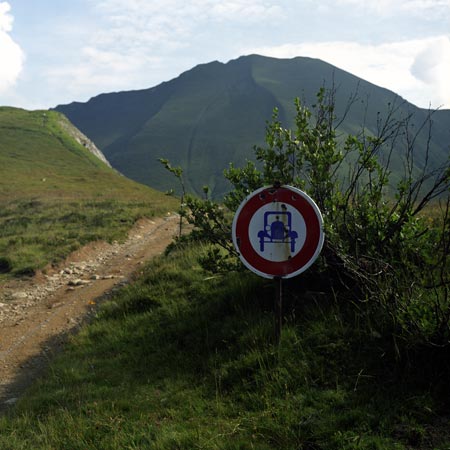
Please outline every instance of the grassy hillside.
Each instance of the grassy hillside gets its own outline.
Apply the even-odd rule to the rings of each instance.
[[[164,191],[172,188],[174,184],[156,160],[161,157],[169,159],[175,166],[180,165],[184,170],[187,189],[200,195],[204,185],[209,184],[213,197],[220,197],[230,189],[221,174],[231,161],[239,166],[247,159],[254,159],[253,146],[263,144],[265,122],[270,119],[274,107],[278,107],[280,120],[290,128],[293,124],[295,110],[293,99],[299,96],[308,106],[316,101],[315,95],[324,84],[329,88],[334,84],[337,89],[337,117],[347,116],[340,129],[343,133],[357,133],[364,124],[372,134],[378,128],[378,119],[388,114],[389,107],[398,105],[397,117],[414,114],[413,122],[419,128],[428,112],[404,101],[394,93],[369,83],[324,62],[310,58],[276,59],[253,55],[233,60],[226,64],[215,62],[198,66],[174,79],[148,90],[103,94],[85,103],[74,103],[57,107],[101,148],[113,166],[129,177]],[[450,138],[448,111],[441,111],[436,117],[431,140],[432,151],[428,163],[436,165],[445,161],[448,155]],[[426,129],[415,142],[418,150],[414,163],[420,168],[426,157],[420,150],[426,147],[428,136]],[[394,153],[392,163],[393,171],[403,171],[403,161]],[[349,99],[357,91],[359,96],[348,113],[344,112]]]
[[[319,450],[442,450],[450,448],[449,418],[450,404],[449,374],[450,298],[448,289],[450,202],[440,202],[413,213],[414,205],[408,202],[408,185],[393,210],[375,176],[354,187],[354,201],[345,200],[333,172],[311,188],[329,187],[323,199],[326,241],[319,260],[301,276],[283,280],[283,329],[279,343],[275,336],[274,312],[275,288],[273,280],[262,279],[245,270],[223,249],[205,242],[230,244],[223,208],[208,201],[190,200],[195,234],[171,247],[171,252],[144,268],[140,277],[103,303],[91,323],[71,339],[65,351],[54,360],[47,373],[0,422],[0,449],[98,449]],[[311,171],[326,165],[324,148],[333,150],[328,157],[334,159],[333,132],[330,137],[311,149]],[[266,179],[258,178],[252,170],[247,176],[267,184],[280,169],[276,165]],[[372,174],[373,165],[365,160],[363,146],[359,167]],[[268,151],[264,161],[271,162]]]
[[[4,201],[36,196],[56,199],[63,198],[73,199],[80,198],[112,199],[122,196],[130,198],[143,199],[152,191],[119,175],[116,171],[110,169],[100,160],[75,141],[61,126],[64,117],[55,111],[27,111],[13,108],[1,107],[0,115],[0,199]]]
[[[205,256],[206,248],[197,244],[177,251],[145,268],[143,277],[119,292],[101,308],[93,323],[72,339],[66,351],[51,365],[46,377],[36,384],[8,416],[0,418],[0,448],[5,449],[133,449],[284,450],[299,449],[318,450],[355,449],[378,450],[449,449],[447,382],[436,374],[432,385],[423,382],[427,366],[416,359],[430,360],[430,356],[410,351],[407,360],[399,361],[391,329],[386,329],[364,305],[346,301],[339,293],[329,291],[324,283],[319,286],[307,275],[285,282],[285,323],[279,346],[274,341],[273,301],[274,289],[271,280],[263,280],[246,271],[212,276],[199,267],[198,259]]]
[[[116,239],[124,236],[125,231],[139,216],[162,214],[177,207],[175,200],[126,178],[110,168],[76,141],[60,124],[66,119],[59,113],[52,111],[29,111],[3,107],[0,111],[0,279],[11,274],[29,273],[63,257],[81,245],[95,239]]]

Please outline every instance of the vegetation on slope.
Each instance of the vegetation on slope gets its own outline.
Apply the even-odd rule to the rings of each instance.
[[[66,119],[56,111],[28,111],[7,107],[0,107],[0,201],[10,201],[37,196],[49,199],[65,199],[74,200],[88,198],[100,200],[116,198],[123,194],[130,198],[143,199],[151,190],[120,175],[105,164],[75,140],[61,125]]]
[[[175,201],[147,187],[127,179],[110,168],[76,141],[60,124],[66,119],[55,111],[28,111],[3,107],[0,112],[0,279],[10,275],[31,274],[50,263],[58,261],[83,244],[96,239],[114,240],[124,237],[127,230],[138,217],[165,213],[175,207]]]
[[[398,335],[410,345],[422,344],[428,347],[447,347],[450,342],[450,190],[450,160],[437,167],[427,164],[418,171],[413,162],[419,152],[428,161],[433,153],[431,146],[417,146],[417,134],[421,132],[412,128],[408,117],[399,120],[391,109],[380,119],[377,134],[373,134],[363,127],[357,135],[348,135],[344,141],[340,140],[336,127],[334,92],[320,89],[313,112],[296,100],[296,124],[294,130],[283,128],[276,110],[266,130],[266,146],[256,148],[256,157],[263,165],[259,171],[251,161],[243,168],[232,167],[225,173],[235,188],[225,197],[225,203],[233,212],[248,194],[262,186],[293,185],[307,191],[316,202],[324,217],[326,239],[323,255],[325,267],[321,277],[337,291],[344,289],[350,300],[367,303],[376,310],[380,308],[394,320]],[[232,268],[237,254],[228,238],[231,227],[221,205],[208,200],[200,200],[193,197],[187,199],[186,217],[194,226],[193,235],[215,244],[216,248],[211,251],[207,267],[219,270]],[[403,177],[393,182],[390,164],[394,152],[403,158],[405,167]],[[437,215],[431,219],[425,212],[433,205]],[[431,128],[430,117],[419,128]]]
[[[428,215],[431,200],[449,192],[450,166],[427,172],[398,181],[396,197],[385,196],[389,172],[377,159],[381,145],[390,145],[386,135],[349,137],[342,148],[335,136],[333,106],[324,90],[318,94],[318,121],[298,102],[296,130],[285,130],[275,116],[267,129],[267,145],[257,150],[264,171],[258,171],[252,164],[227,172],[235,187],[225,201],[234,206],[253,188],[274,179],[299,184],[313,194],[324,214],[327,242],[319,262],[303,276],[284,281],[284,325],[280,341],[276,343],[273,318],[274,284],[243,270],[229,248],[228,217],[221,206],[208,200],[188,199],[194,232],[174,245],[168,255],[146,267],[140,277],[103,305],[93,323],[81,332],[51,366],[46,377],[38,383],[10,414],[0,419],[0,444],[4,449],[95,448],[122,449],[299,449],[310,450],[359,449],[448,449],[450,318],[449,272],[450,198],[435,207],[436,218]],[[358,153],[348,179],[341,183],[336,176],[336,165],[344,160],[341,151]],[[388,121],[384,123],[403,128],[404,124]],[[432,177],[431,188],[423,183]],[[414,154],[408,145],[406,155]]]
[[[376,449],[449,448],[448,428],[439,419],[446,412],[445,382],[436,376],[434,385],[423,385],[419,366],[399,366],[389,332],[380,329],[359,305],[342,300],[328,290],[311,290],[313,281],[309,276],[285,284],[285,322],[280,343],[274,343],[273,301],[274,291],[272,283],[245,272],[211,276],[197,263],[205,256],[207,248],[197,244],[180,249],[146,267],[142,275],[134,284],[124,288],[102,307],[92,324],[71,340],[64,353],[58,356],[43,379],[38,382],[12,412],[0,419],[0,445],[2,449],[84,449],[88,448],[121,449],[261,449]]]

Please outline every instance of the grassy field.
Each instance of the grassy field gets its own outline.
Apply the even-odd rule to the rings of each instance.
[[[67,202],[42,200],[23,200],[1,204],[0,217],[0,282],[12,276],[31,275],[38,269],[43,269],[49,264],[57,263],[77,249],[91,241],[102,240],[110,242],[124,239],[127,232],[136,220],[142,217],[160,216],[177,208],[171,199],[158,202],[152,201],[150,194],[148,200],[134,201],[126,199],[97,201],[87,199]]]
[[[29,111],[4,107],[0,109],[0,282],[12,275],[32,274],[35,270],[44,268],[48,264],[57,262],[82,245],[93,240],[102,239],[110,241],[124,238],[128,229],[139,217],[146,216],[162,215],[177,208],[176,200],[121,176],[92,154],[72,137],[61,124],[66,119],[58,113],[50,111]]]
[[[210,276],[197,263],[206,250],[197,245],[176,251],[148,266],[136,283],[124,288],[101,307],[92,323],[70,341],[65,352],[52,363],[45,377],[37,383],[9,414],[0,419],[0,448],[13,450],[28,449],[186,449],[228,450],[315,449],[450,449],[450,436],[438,398],[429,389],[416,382],[413,373],[396,371],[390,337],[362,325],[357,306],[342,302],[330,292],[304,291],[304,279],[285,283],[285,323],[279,346],[274,341],[273,304],[274,290],[271,280],[263,280],[247,272]]]

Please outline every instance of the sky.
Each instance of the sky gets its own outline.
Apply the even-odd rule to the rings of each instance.
[[[75,101],[84,102],[101,93],[149,88],[174,78],[197,65],[217,60],[225,63],[242,55],[257,54],[280,58],[303,56],[321,59],[377,85],[390,89],[418,107],[450,109],[450,0],[45,0],[0,0],[0,105],[14,106],[29,109],[44,109]]]

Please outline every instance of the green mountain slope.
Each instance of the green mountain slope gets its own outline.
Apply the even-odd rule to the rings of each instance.
[[[323,86],[337,88],[336,104],[338,117],[344,115],[348,99],[358,91],[359,100],[355,102],[342,125],[343,133],[356,133],[363,124],[371,131],[376,130],[379,114],[385,114],[390,105],[399,104],[399,114],[414,114],[414,120],[419,126],[426,117],[427,111],[405,102],[394,93],[376,86],[324,62],[309,58],[277,59],[253,55],[233,60],[226,64],[215,62],[198,66],[174,79],[151,89],[139,91],[103,94],[85,103],[73,103],[69,105],[60,105],[56,109],[62,112],[99,146],[113,166],[126,176],[162,190],[173,188],[174,182],[157,162],[157,158],[164,157],[184,169],[188,189],[200,194],[203,185],[207,184],[211,187],[213,196],[220,197],[229,189],[221,174],[231,161],[239,166],[247,159],[253,159],[253,145],[263,144],[266,121],[270,119],[274,107],[278,107],[281,120],[288,126],[292,125],[294,114],[294,97],[300,97],[306,105],[314,104],[316,92]],[[448,111],[440,111],[436,116],[431,145],[433,149],[431,163],[436,164],[448,157],[450,132]],[[424,132],[418,139],[418,145],[425,147],[428,135]],[[415,161],[419,167],[424,161],[424,155],[418,154]],[[394,166],[401,170],[402,161],[394,156]]]
[[[80,144],[68,130],[70,125],[62,114],[54,111],[27,111],[3,106],[0,110],[0,201],[34,196],[40,198],[87,198],[142,199],[155,194],[152,190],[120,175]]]
[[[3,106],[0,110],[0,282],[11,275],[30,274],[50,263],[60,260],[85,243],[99,239],[106,240],[121,239],[137,218],[144,216],[161,215],[177,208],[176,200],[122,176],[86,148],[91,146],[66,119],[63,115],[55,111],[27,111]]]

